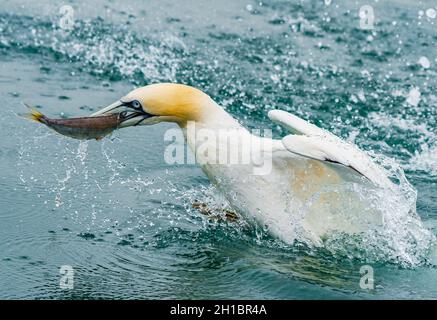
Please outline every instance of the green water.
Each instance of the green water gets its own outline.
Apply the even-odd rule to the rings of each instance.
[[[436,1],[333,1],[328,5],[321,1],[176,1],[123,1],[123,6],[114,1],[68,2],[75,9],[75,28],[69,33],[58,28],[60,1],[3,1],[0,10],[0,96],[3,102],[0,135],[0,298],[51,299],[139,299],[174,298],[205,299],[226,298],[249,299],[328,299],[437,298],[437,254],[433,246],[437,232],[437,141],[436,137],[437,83],[436,18],[427,16],[427,9],[437,8]],[[173,125],[166,124],[122,130],[101,141],[80,142],[62,137],[45,128],[19,118],[16,114],[24,112],[21,100],[38,105],[44,113],[53,116],[72,116],[85,115],[116,100],[135,87],[163,81],[180,82],[201,88],[249,128],[273,128],[275,136],[286,135],[266,118],[267,111],[278,107],[311,121],[391,163],[395,177],[402,180],[403,172],[414,189],[408,189],[413,200],[417,189],[417,211],[425,226],[414,229],[401,222],[370,242],[357,244],[349,239],[333,239],[320,249],[309,248],[299,244],[288,246],[273,238],[265,231],[240,219],[239,223],[210,222],[190,206],[195,199],[219,209],[225,202],[196,165],[170,166],[165,163],[163,133]],[[363,4],[371,4],[375,13],[375,25],[372,31],[360,29],[358,11]],[[375,290],[360,289],[360,267],[369,264],[374,268]],[[74,270],[74,289],[66,290],[59,287],[61,265],[71,265]],[[388,207],[386,217],[393,218],[405,203],[401,202],[397,208]],[[431,67],[416,62],[422,57],[426,57]]]

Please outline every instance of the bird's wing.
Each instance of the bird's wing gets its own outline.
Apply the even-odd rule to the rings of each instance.
[[[312,124],[296,116],[290,114],[284,111],[276,110],[269,112],[268,116],[274,122],[282,125],[290,131],[300,135],[287,135],[282,139],[282,143],[286,150],[294,154],[328,163],[338,164],[350,169],[359,174],[365,177],[377,185],[387,187],[391,185],[391,181],[388,178],[384,170],[375,163],[372,160],[367,154],[353,145],[344,141],[331,133]]]
[[[300,118],[285,111],[279,110],[272,110],[268,112],[268,116],[271,121],[282,126],[292,133],[296,134],[312,136],[313,135],[322,135],[328,132]]]

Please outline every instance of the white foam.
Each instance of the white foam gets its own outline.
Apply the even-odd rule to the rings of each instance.
[[[419,89],[420,88],[414,87],[409,91],[406,101],[407,103],[415,107],[417,107],[420,101],[421,97],[421,93]]]
[[[399,117],[393,117],[389,115],[381,113],[373,112],[369,114],[369,118],[372,122],[378,126],[389,128],[395,126],[403,130],[407,130],[419,132],[425,136],[429,137],[433,136],[432,132],[428,128],[426,124],[424,123],[417,124],[414,120],[408,119],[403,119]]]
[[[407,166],[409,169],[426,171],[430,175],[437,176],[437,143],[430,146],[427,144],[423,144],[421,147],[422,151],[416,151],[415,155],[411,158]]]

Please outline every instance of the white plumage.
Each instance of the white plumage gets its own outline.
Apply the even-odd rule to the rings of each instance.
[[[99,111],[95,115],[121,111],[133,113],[134,119],[126,125],[145,125],[168,121],[177,123],[183,131],[187,143],[194,153],[202,169],[211,181],[226,197],[233,209],[250,219],[256,220],[259,225],[266,228],[275,236],[288,243],[292,243],[296,239],[318,245],[322,244],[324,237],[334,232],[356,234],[382,225],[382,216],[371,197],[372,191],[382,188],[391,188],[392,184],[384,170],[380,167],[363,151],[328,132],[292,114],[280,110],[270,111],[268,115],[271,120],[289,130],[290,134],[281,139],[270,139],[252,134],[207,95],[198,89],[183,85],[166,83],[150,85],[134,90],[117,102]],[[204,150],[210,150],[210,154],[219,155],[225,154],[233,159],[252,159],[251,163],[217,163],[205,155]],[[200,130],[207,130],[216,137],[207,141],[200,141]],[[264,174],[255,174],[264,161],[271,165]],[[233,130],[231,135],[220,135],[225,130]],[[190,130],[190,124],[194,124],[195,130]]]

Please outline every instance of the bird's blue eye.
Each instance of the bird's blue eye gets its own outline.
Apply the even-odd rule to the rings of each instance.
[[[135,100],[131,102],[131,106],[135,108],[136,109],[140,109],[141,107],[141,105],[139,101]]]

